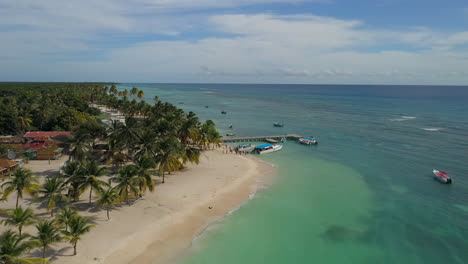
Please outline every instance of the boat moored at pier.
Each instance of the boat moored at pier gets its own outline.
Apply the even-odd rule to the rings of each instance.
[[[318,143],[318,141],[313,137],[303,137],[299,139],[299,142],[306,145],[314,145]]]
[[[253,152],[259,154],[264,154],[281,150],[283,146],[279,144],[271,145],[273,144],[264,144],[256,146],[255,147],[253,151]]]
[[[242,151],[247,152],[252,151],[255,147],[255,146],[251,144],[247,144],[243,143],[245,144],[241,144],[235,148],[239,151]]]

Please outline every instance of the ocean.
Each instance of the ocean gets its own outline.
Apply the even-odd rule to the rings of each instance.
[[[193,111],[203,120],[212,119],[223,134],[232,132],[239,136],[271,135],[292,133],[316,137],[320,143],[316,146],[305,146],[291,140],[285,143],[282,151],[258,156],[263,160],[273,163],[279,170],[278,179],[272,187],[260,192],[223,220],[212,225],[199,237],[194,240],[192,250],[177,260],[179,264],[198,264],[319,263],[326,264],[425,263],[468,263],[468,87],[416,86],[314,85],[153,84],[121,84],[121,88],[137,87],[143,90],[149,103],[157,95],[161,100],[173,103],[187,111]],[[432,178],[432,169],[448,171],[454,180],[452,185],[441,184]],[[273,122],[285,123],[283,128],[273,127]],[[223,109],[227,115],[219,114]]]

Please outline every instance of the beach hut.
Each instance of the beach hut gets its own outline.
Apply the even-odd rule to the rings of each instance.
[[[0,158],[0,175],[3,175],[8,174],[20,166],[20,162],[18,161],[12,160],[5,158]]]
[[[38,160],[55,160],[59,159],[62,155],[63,151],[63,148],[59,148],[57,145],[53,144],[50,145],[42,148],[37,149],[35,158]]]

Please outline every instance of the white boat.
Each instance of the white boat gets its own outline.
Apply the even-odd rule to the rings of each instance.
[[[244,151],[244,152],[253,150],[255,147],[254,145],[250,144],[240,144],[237,148],[238,151]]]
[[[283,146],[278,144],[273,145],[271,144],[265,144],[256,146],[255,147],[253,151],[254,153],[263,154],[264,154],[281,150]]]
[[[299,141],[300,143],[308,145],[316,144],[318,143],[316,139],[313,137],[302,137],[304,138],[300,138]]]
[[[434,175],[437,180],[443,183],[448,184],[452,183],[452,179],[448,176],[448,173],[443,171],[439,171],[434,169],[433,172]]]

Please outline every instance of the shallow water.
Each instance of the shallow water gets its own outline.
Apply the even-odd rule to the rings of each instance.
[[[220,223],[213,226],[195,241],[193,249],[178,262],[182,264],[218,263],[468,263],[468,183],[468,87],[364,86],[258,85],[150,84],[125,84],[121,87],[134,86],[144,90],[149,102],[157,94],[162,100],[178,104],[183,109],[196,112],[202,120],[213,119],[223,133],[232,132],[239,136],[264,135],[292,133],[318,137],[319,146],[306,146],[290,141],[286,143],[282,151],[264,155],[260,158],[278,165],[279,171],[278,181],[272,188],[262,192]],[[442,185],[432,179],[432,168],[449,171],[455,180],[453,185]],[[283,128],[272,127],[273,122],[285,123]],[[220,115],[221,110],[227,111],[227,115]],[[232,131],[227,127],[233,123]]]

